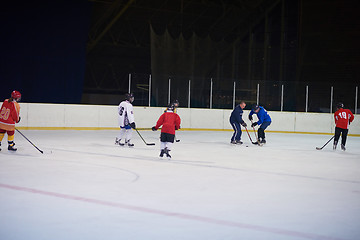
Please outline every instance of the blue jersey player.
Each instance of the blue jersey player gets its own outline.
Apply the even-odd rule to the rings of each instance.
[[[249,120],[252,121],[253,119],[252,115],[255,114],[257,115],[258,119],[258,121],[257,122],[253,122],[251,126],[254,127],[257,125],[259,125],[258,132],[258,141],[261,143],[266,143],[265,136],[265,129],[270,125],[272,120],[267,112],[262,106],[257,105],[250,111],[249,116]]]
[[[245,109],[246,103],[243,101],[241,101],[240,104],[235,107],[231,114],[230,119],[230,123],[232,126],[234,130],[234,133],[231,139],[231,143],[234,144],[242,144],[241,139],[241,134],[242,134],[240,125],[246,127],[247,125],[242,118],[243,112],[244,107]]]

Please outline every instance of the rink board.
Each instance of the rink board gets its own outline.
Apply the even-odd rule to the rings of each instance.
[[[21,122],[17,125],[21,129],[87,129],[91,130],[98,129],[118,129],[117,106],[93,105],[52,104],[21,103]],[[333,114],[327,113],[282,112],[274,111],[268,111],[272,119],[272,123],[268,129],[269,132],[311,133],[322,134],[330,134],[334,132],[334,121]],[[232,110],[216,109],[207,109],[179,108],[178,113],[182,120],[181,129],[192,130],[232,130],[231,125],[229,123],[229,117]],[[147,129],[155,125],[158,118],[163,113],[165,108],[157,107],[134,107],[135,120],[138,128],[143,128]],[[360,136],[360,123],[356,114],[355,120],[350,127],[350,134],[354,136]],[[249,126],[250,122],[247,118],[249,111],[244,111],[244,119]]]

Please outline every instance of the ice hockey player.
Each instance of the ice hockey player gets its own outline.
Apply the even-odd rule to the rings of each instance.
[[[235,107],[231,114],[230,119],[230,123],[232,126],[234,130],[233,136],[232,136],[231,140],[231,144],[242,144],[241,137],[242,134],[240,125],[244,126],[242,127],[247,127],[247,125],[242,118],[243,113],[243,109],[246,107],[246,103],[243,101],[241,101],[240,104]]]
[[[255,114],[257,115],[258,119],[258,121],[257,122],[253,122],[251,126],[254,127],[257,125],[259,125],[258,132],[258,142],[262,143],[266,143],[265,136],[265,129],[270,125],[272,121],[269,114],[267,112],[262,106],[256,105],[255,105],[249,114],[249,120],[252,121],[253,119],[252,115]]]
[[[21,93],[15,90],[11,93],[11,97],[3,102],[2,106],[0,110],[0,145],[1,147],[1,142],[4,137],[5,133],[7,133],[8,137],[8,150],[12,151],[16,151],[14,140],[15,128],[15,123],[21,122],[20,121],[20,107],[18,103],[21,99]]]
[[[156,131],[161,126],[162,126],[160,138],[161,144],[160,149],[161,147],[160,157],[164,157],[164,153],[169,160],[171,158],[171,155],[169,153],[171,150],[171,146],[173,142],[174,144],[175,134],[175,130],[181,129],[180,128],[181,120],[178,114],[174,113],[174,109],[175,109],[173,105],[169,105],[166,112],[161,115],[157,122],[156,126],[151,127],[153,131]]]
[[[337,144],[341,134],[341,148],[344,152],[347,149],[345,148],[348,132],[348,128],[350,124],[354,119],[354,116],[352,112],[348,109],[344,109],[344,104],[342,103],[338,103],[337,106],[337,110],[334,114],[335,122],[336,125],[335,130],[335,135],[333,145],[333,149],[336,150]]]
[[[127,145],[131,147],[135,146],[130,141],[132,137],[132,129],[136,128],[133,111],[133,107],[132,102],[134,101],[134,97],[133,93],[129,93],[125,95],[126,99],[119,104],[118,109],[118,114],[119,114],[118,118],[119,122],[120,130],[119,134],[115,141],[115,144],[122,146]],[[125,138],[125,143],[121,143],[121,139]]]

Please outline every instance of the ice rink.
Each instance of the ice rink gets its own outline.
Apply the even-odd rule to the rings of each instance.
[[[229,144],[232,131],[177,131],[178,143],[173,143],[172,160],[159,159],[159,132],[140,131],[147,142],[155,142],[157,146],[146,146],[134,131],[134,148],[122,147],[113,144],[118,131],[45,131],[26,130],[21,131],[45,153],[40,153],[16,132],[15,140],[18,151],[14,153],[8,152],[5,135],[0,154],[0,240],[58,240],[87,239],[118,240],[147,239],[165,240],[236,239],[257,240],[338,239],[355,240],[360,239],[360,137],[348,137],[347,151],[333,150],[331,144],[319,152],[315,147],[321,147],[330,139],[331,135],[293,134],[267,133],[267,145],[260,147],[251,144],[245,131],[242,137],[244,145],[234,146]]]

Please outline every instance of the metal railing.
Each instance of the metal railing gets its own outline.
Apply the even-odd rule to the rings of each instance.
[[[264,106],[267,110],[274,111],[320,112],[333,113],[337,103],[341,102],[354,113],[358,114],[358,88],[360,82],[350,84],[340,83],[332,83],[316,82],[312,83],[298,82],[285,82],[246,80],[218,79],[214,78],[204,79],[195,78],[191,79],[177,76],[167,77],[162,76],[160,81],[153,76],[144,74],[129,74],[128,92],[132,92],[136,95],[134,104],[138,106],[146,106],[161,107],[166,106],[176,99],[180,101],[180,106],[189,108],[232,109],[238,104],[240,100],[244,100],[247,104],[247,109],[256,104]]]

